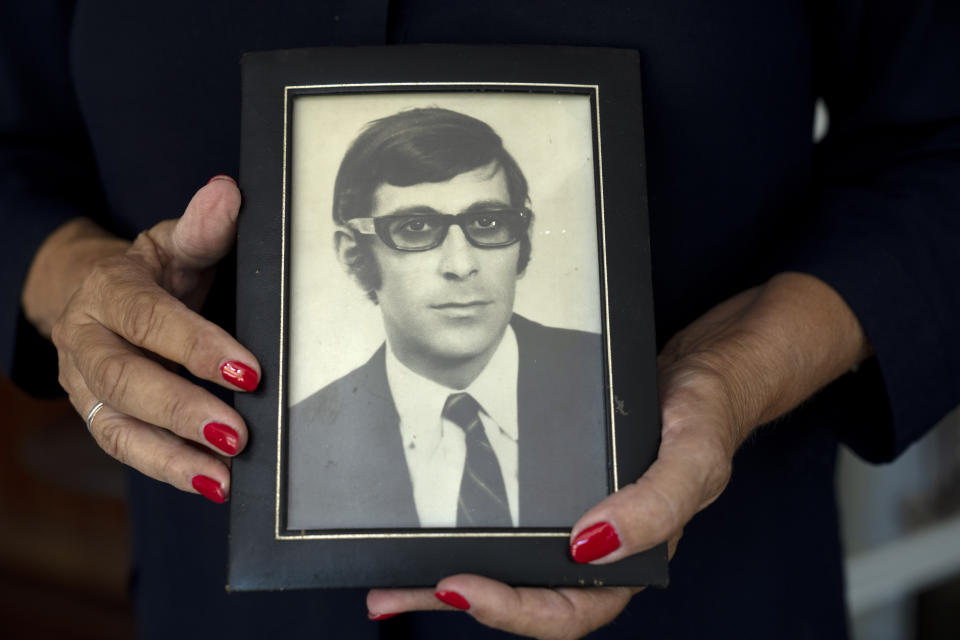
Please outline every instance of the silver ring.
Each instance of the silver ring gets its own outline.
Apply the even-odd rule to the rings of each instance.
[[[87,415],[85,420],[86,428],[90,431],[91,421],[104,406],[104,402],[97,402],[91,409]]]

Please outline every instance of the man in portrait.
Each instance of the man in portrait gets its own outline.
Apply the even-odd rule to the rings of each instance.
[[[609,492],[601,340],[597,334],[543,326],[513,312],[517,283],[530,261],[532,212],[525,175],[489,124],[461,113],[435,107],[406,110],[369,123],[346,151],[333,190],[334,244],[338,260],[381,312],[386,340],[365,364],[292,406],[289,413],[287,529],[568,526]]]

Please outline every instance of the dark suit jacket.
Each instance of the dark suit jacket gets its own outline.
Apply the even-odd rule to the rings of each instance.
[[[398,414],[386,378],[384,345],[367,363],[292,407],[289,422],[288,526],[297,529],[372,527],[419,527],[408,468],[402,448]],[[547,327],[515,315],[511,322],[519,345],[518,408],[519,446],[519,517],[521,526],[570,526],[587,509],[607,495],[606,434],[604,424],[601,340],[596,334]]]

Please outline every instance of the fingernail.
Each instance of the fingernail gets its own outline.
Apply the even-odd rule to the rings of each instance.
[[[256,371],[250,367],[238,361],[227,361],[220,368],[223,379],[232,384],[246,391],[252,391],[256,389],[259,380]]]
[[[222,488],[218,482],[213,479],[203,475],[197,475],[192,478],[192,486],[202,495],[208,499],[218,504],[223,504],[225,501],[225,496]]]
[[[221,423],[211,422],[205,425],[203,429],[203,434],[207,441],[228,455],[234,455],[238,452],[239,440],[237,432],[229,426]]]
[[[225,174],[218,174],[209,179],[206,184],[208,185],[213,182],[219,180],[226,180],[231,182],[235,185],[237,184],[235,180],[230,176]]]
[[[465,598],[455,591],[439,591],[434,594],[437,599],[446,604],[460,610],[466,610],[470,609],[470,604]]]
[[[368,619],[372,621],[379,621],[388,619],[399,615],[399,613],[386,613],[375,615],[368,612]]]
[[[587,563],[605,556],[619,548],[621,543],[616,531],[610,523],[602,522],[591,526],[580,532],[570,545],[570,554],[577,563]]]

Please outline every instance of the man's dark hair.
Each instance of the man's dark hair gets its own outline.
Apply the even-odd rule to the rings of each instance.
[[[353,218],[369,216],[372,209],[374,192],[382,184],[404,187],[427,182],[443,182],[493,162],[504,171],[511,205],[515,207],[526,206],[529,200],[527,182],[515,160],[505,149],[500,138],[489,125],[475,118],[445,109],[433,107],[407,110],[370,122],[350,146],[340,166],[334,188],[333,217],[338,226]],[[374,238],[357,234],[358,249],[349,266],[355,277],[371,298],[376,301],[375,291],[381,286],[381,276],[369,247]],[[521,237],[517,273],[522,273],[529,261],[531,250],[529,233]]]

